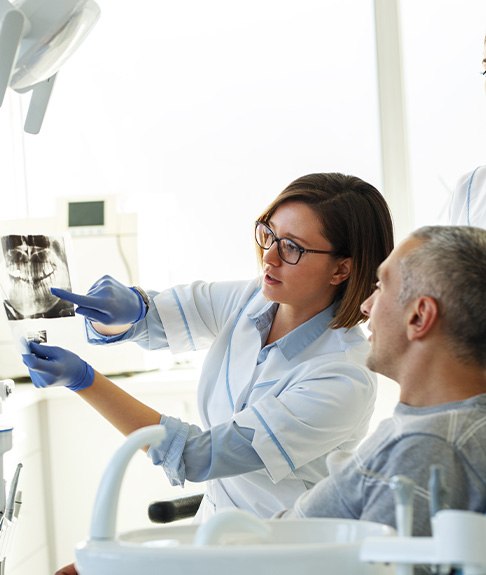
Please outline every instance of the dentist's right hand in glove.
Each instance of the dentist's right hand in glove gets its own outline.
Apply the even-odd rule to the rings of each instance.
[[[95,376],[93,368],[77,355],[63,348],[30,342],[29,347],[31,353],[22,355],[23,361],[28,368],[34,386],[38,388],[43,388],[53,386],[64,386],[74,391],[79,391],[92,385]]]
[[[57,288],[51,288],[52,294],[62,299],[73,303],[78,306],[74,312],[84,316],[91,321],[110,326],[117,325],[133,324],[144,318],[146,313],[146,305],[141,295],[135,288],[125,286],[109,275],[105,275],[101,278],[91,287],[86,295],[81,295]]]

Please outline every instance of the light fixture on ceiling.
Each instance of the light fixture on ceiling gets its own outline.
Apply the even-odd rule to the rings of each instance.
[[[26,132],[37,134],[40,130],[58,70],[82,42],[99,18],[100,10],[97,4],[92,0],[0,0],[0,107],[8,87],[20,93],[32,91],[30,103],[24,126]]]

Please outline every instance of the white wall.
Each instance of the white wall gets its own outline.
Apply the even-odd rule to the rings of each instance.
[[[21,110],[27,107],[28,97],[9,93],[0,113],[1,188],[6,198],[0,218],[52,215],[56,195],[120,194],[129,206],[141,209],[142,280],[155,287],[200,277],[214,279],[252,276],[255,270],[251,233],[254,216],[292,179],[310,171],[338,170],[362,176],[380,187],[382,182],[373,10],[373,0],[275,0],[238,2],[188,0],[171,5],[150,0],[137,7],[125,0],[116,3],[99,0],[103,15],[89,38],[60,72],[43,128],[39,136],[21,134]],[[482,0],[391,0],[399,3],[411,190],[413,202],[413,226],[437,222],[459,175],[483,162],[486,137],[486,104],[480,65],[486,25],[486,3]],[[229,220],[231,235],[222,242],[218,226]],[[397,208],[394,217],[398,223],[405,215]]]
[[[296,177],[315,171],[343,171],[361,176],[379,187],[381,176],[372,0],[252,0],[241,2],[187,0],[173,3],[148,0],[141,4],[98,0],[103,13],[91,36],[60,72],[41,134],[25,137],[26,184],[31,214],[46,215],[53,210],[55,195],[121,194],[141,210],[142,284],[160,288],[179,281],[250,277],[257,271],[253,246],[253,221],[274,196]]]

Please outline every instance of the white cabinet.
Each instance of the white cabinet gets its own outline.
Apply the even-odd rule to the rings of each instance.
[[[52,575],[60,566],[73,562],[75,545],[88,537],[94,500],[101,476],[117,448],[123,443],[124,437],[76,394],[63,388],[37,390],[30,384],[16,386],[15,392],[6,402],[14,422],[13,449],[4,455],[4,472],[8,487],[18,462],[23,464],[19,484],[23,494],[23,501],[6,564],[6,575]],[[120,494],[117,524],[118,532],[152,525],[147,514],[148,505],[154,501],[174,498],[201,492],[203,485],[187,483],[184,489],[171,486],[161,468],[155,466],[141,450],[135,456],[128,467]],[[118,385],[156,410],[197,424],[196,394],[197,370],[174,369],[142,374],[115,381]]]
[[[66,389],[48,389],[48,398],[43,403],[42,424],[46,434],[46,448],[49,455],[48,459],[47,480],[52,498],[50,505],[52,524],[52,556],[55,569],[73,561],[75,545],[88,537],[94,499],[101,476],[114,452],[124,442],[124,437],[109,424],[90,406],[75,394]],[[121,489],[117,525],[119,531],[151,526],[147,511],[148,505],[155,500],[169,499],[200,492],[203,487],[199,484],[187,484],[184,489],[171,486],[161,468],[154,466],[146,455],[141,451],[135,455],[129,466]],[[163,372],[139,375],[116,382],[124,389],[158,411],[183,419],[192,423],[198,423],[195,406],[196,372],[181,370],[168,370]]]
[[[37,400],[35,392],[17,387],[15,394],[7,399],[5,410],[11,414],[14,426],[13,435],[13,449],[4,455],[4,473],[8,490],[17,464],[22,463],[23,467],[20,474],[18,488],[22,490],[23,500],[19,516],[12,534],[12,544],[6,559],[6,575],[52,575],[51,566],[49,559],[49,539],[48,516],[46,504],[48,500],[44,472],[44,458],[40,410],[41,405]]]

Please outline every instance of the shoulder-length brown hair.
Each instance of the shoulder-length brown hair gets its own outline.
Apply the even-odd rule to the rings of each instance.
[[[393,226],[390,210],[384,198],[375,187],[357,177],[335,173],[315,173],[298,178],[283,190],[257,220],[267,222],[282,204],[292,201],[302,202],[310,206],[318,217],[322,225],[322,235],[330,242],[338,257],[352,257],[352,269],[350,277],[341,284],[337,296],[337,308],[331,328],[350,328],[367,319],[361,312],[360,305],[373,291],[378,266],[386,258],[393,248]],[[257,251],[261,264],[264,251],[257,246]]]

